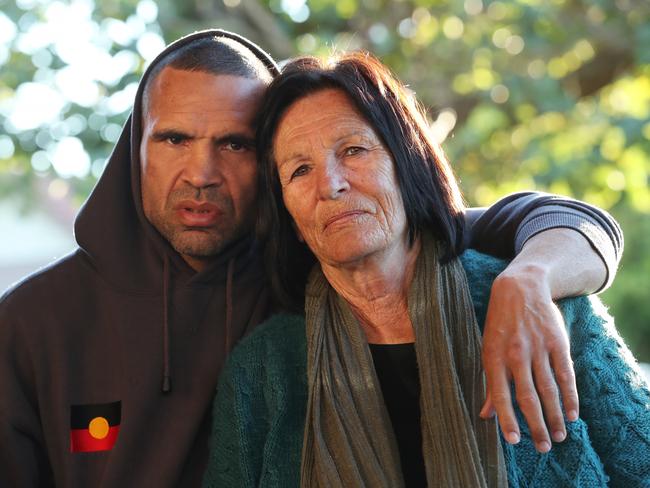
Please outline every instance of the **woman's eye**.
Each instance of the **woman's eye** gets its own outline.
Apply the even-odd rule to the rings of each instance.
[[[300,165],[291,175],[291,179],[305,175],[309,170],[309,167],[306,165]]]
[[[353,156],[358,154],[364,151],[364,148],[357,146],[352,146],[345,149],[345,155],[349,156]]]

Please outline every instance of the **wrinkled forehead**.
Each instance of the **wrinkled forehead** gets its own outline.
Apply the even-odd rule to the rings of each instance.
[[[171,69],[181,71],[217,76],[223,75],[240,77],[251,80],[256,80],[267,86],[272,80],[274,75],[261,59],[247,47],[233,39],[222,37],[208,37],[197,39],[175,51],[171,51],[155,62],[146,76],[142,90],[142,109],[144,113],[148,110],[153,86],[159,83],[161,74]],[[188,86],[186,90],[191,90],[192,86]]]
[[[367,139],[380,140],[375,127],[361,112],[345,90],[327,87],[298,97],[289,104],[276,125],[272,145],[272,149],[275,156],[279,156],[287,145],[292,146],[307,141],[308,136],[316,137],[322,143],[331,142],[345,137],[354,135]]]
[[[160,73],[156,80],[151,84],[149,100],[142,118],[143,126],[158,125],[190,124],[187,128],[195,127],[199,124],[226,124],[239,131],[244,126],[251,127],[260,107],[260,103],[266,87],[263,81],[230,75],[216,75],[200,72],[178,70],[168,67]]]
[[[193,101],[199,103],[206,103],[206,109],[217,101],[216,99],[223,100],[232,97],[239,101],[253,99],[252,103],[258,104],[268,85],[266,80],[235,75],[206,73],[206,72],[179,70],[168,67],[157,74],[156,78],[149,82],[142,98],[142,115],[146,116],[154,105],[160,106],[161,102],[168,106],[176,104],[189,104]]]

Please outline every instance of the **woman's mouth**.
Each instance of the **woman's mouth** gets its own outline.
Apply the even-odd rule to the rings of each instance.
[[[360,210],[350,210],[352,211],[347,211],[336,214],[328,218],[325,223],[324,229],[327,229],[331,226],[343,225],[350,222],[356,220],[360,216],[367,212]]]

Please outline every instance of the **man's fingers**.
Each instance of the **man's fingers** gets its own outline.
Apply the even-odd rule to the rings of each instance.
[[[535,385],[538,394],[544,411],[544,416],[553,441],[558,442],[562,442],[566,437],[566,432],[557,385],[546,356],[536,357],[536,359],[533,364],[533,370]]]
[[[579,401],[575,377],[574,368],[568,350],[552,351],[550,360],[561,395],[564,408],[568,420],[573,421],[577,420],[579,415]]]
[[[517,444],[520,439],[520,433],[518,423],[515,416],[510,393],[510,383],[503,370],[500,373],[488,375],[488,392],[489,400],[496,411],[498,421],[504,437],[507,442],[511,444]],[[485,406],[481,413],[482,415]]]
[[[480,411],[479,416],[484,419],[488,419],[493,417],[495,415],[496,411],[493,404],[491,400],[491,396],[489,390],[488,390],[485,401]]]
[[[516,400],[528,424],[536,449],[540,452],[548,452],[551,448],[551,443],[543,416],[540,402],[530,369],[522,366],[514,371],[515,377],[515,388]]]

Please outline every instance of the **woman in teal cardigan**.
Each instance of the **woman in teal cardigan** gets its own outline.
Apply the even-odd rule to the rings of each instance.
[[[567,438],[548,452],[538,452],[519,408],[514,407],[522,428],[520,442],[508,443],[499,435],[496,420],[479,418],[486,391],[480,361],[480,337],[492,281],[505,264],[474,252],[462,252],[462,204],[454,177],[439,146],[429,138],[425,119],[410,95],[377,60],[365,54],[346,55],[326,64],[307,57],[292,62],[269,88],[259,132],[258,153],[267,155],[260,170],[272,189],[266,201],[267,259],[281,270],[272,274],[279,297],[289,303],[304,303],[305,315],[277,315],[241,343],[231,357],[221,379],[215,404],[211,450],[205,486],[325,486],[329,487],[470,486],[475,487],[538,486],[650,486],[650,394],[628,350],[617,335],[609,317],[595,299],[568,299],[559,305],[567,326],[581,402],[581,418],[567,425]],[[311,270],[305,291],[298,271],[315,258],[319,263]],[[310,250],[291,240],[292,234]]]
[[[537,453],[521,413],[522,441],[515,446],[503,442],[509,485],[513,487],[592,487],[611,486],[625,488],[650,487],[650,397],[642,376],[629,351],[615,330],[613,322],[598,299],[583,297],[560,301],[559,306],[568,328],[581,402],[581,419],[567,423],[567,439],[545,454]],[[277,315],[242,342],[232,354],[222,376],[214,409],[211,451],[204,487],[299,487],[301,455],[308,391],[305,325],[304,317],[296,315]],[[482,324],[485,318],[491,283],[506,265],[503,261],[468,250],[460,257],[467,275],[478,321]]]

